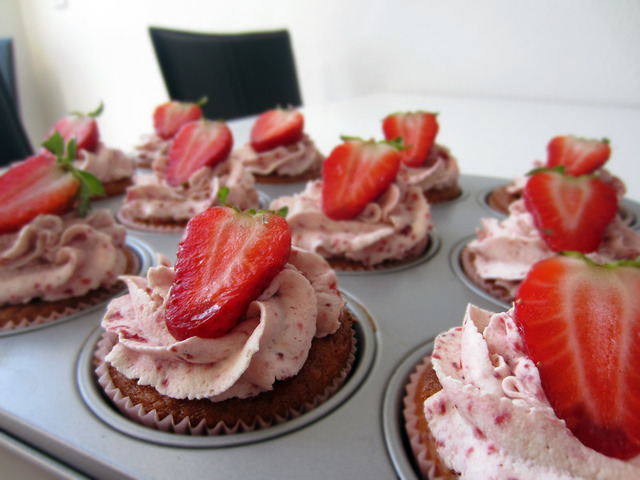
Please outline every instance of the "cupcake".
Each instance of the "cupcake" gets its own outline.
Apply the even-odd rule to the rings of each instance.
[[[636,478],[640,477],[640,428],[635,407],[640,401],[640,381],[635,370],[640,343],[638,333],[640,312],[637,302],[630,302],[640,286],[640,271],[638,262],[603,266],[579,257],[557,255],[536,264],[522,284],[513,308],[503,313],[492,313],[471,305],[467,309],[463,324],[436,337],[433,351],[412,375],[405,399],[404,416],[413,454],[424,478],[448,478],[591,479]]]
[[[157,267],[149,269],[147,277],[125,277],[130,293],[112,301],[102,322],[105,332],[95,354],[97,379],[115,406],[133,420],[157,429],[190,434],[225,434],[256,429],[283,422],[314,408],[339,388],[350,370],[354,356],[353,318],[336,286],[337,278],[327,263],[318,255],[291,246],[289,228],[286,221],[273,212],[240,212],[229,207],[212,207],[189,221],[178,251],[175,267],[162,257]]]
[[[117,214],[118,220],[126,226],[138,230],[156,232],[181,232],[190,218],[212,206],[220,204],[219,196],[222,190],[229,190],[227,201],[241,209],[257,208],[259,204],[259,197],[253,176],[238,163],[232,162],[229,156],[233,142],[232,133],[226,124],[220,121],[196,120],[182,126],[171,142],[172,146],[167,156],[159,157],[155,160],[152,173],[138,172],[134,178],[134,184],[127,189],[124,201]]]
[[[384,120],[382,126],[385,137],[388,141],[400,138],[405,147],[400,154],[402,160],[398,176],[408,184],[420,187],[430,204],[443,202],[457,198],[461,192],[458,184],[459,170],[456,158],[452,156],[448,148],[435,143],[439,127],[437,119],[437,114],[423,111],[395,113],[387,116]]]
[[[509,216],[501,222],[494,218],[481,218],[481,227],[476,231],[477,237],[465,246],[461,255],[461,265],[468,278],[483,291],[506,303],[511,302],[520,283],[534,263],[562,250],[577,250],[602,263],[626,259],[635,259],[640,253],[640,234],[628,227],[618,213],[618,197],[615,188],[594,174],[577,177],[563,173],[557,169],[541,169],[529,176],[523,191],[523,198],[512,203],[509,208]]]
[[[143,136],[141,143],[135,146],[135,160],[138,167],[145,168],[151,168],[156,160],[165,161],[170,149],[173,138],[177,133],[181,127],[187,123],[203,118],[202,107],[207,100],[206,96],[197,102],[183,102],[172,100],[162,103],[155,108],[153,114],[154,132]]]
[[[611,150],[608,139],[588,139],[571,135],[553,137],[547,145],[547,157],[546,162],[536,161],[532,164],[534,169],[545,167],[552,168],[563,165],[566,173],[576,176],[598,173],[599,178],[614,187],[620,200],[625,196],[626,188],[622,180],[612,175],[604,166],[610,158]],[[517,176],[511,183],[498,187],[491,191],[487,197],[488,206],[501,213],[508,214],[510,204],[522,198],[522,193],[527,180],[527,176]]]
[[[432,227],[429,205],[418,187],[409,185],[398,178],[400,158],[397,146],[389,143],[347,138],[345,142],[334,149],[324,163],[321,181],[308,182],[304,191],[296,195],[280,197],[271,203],[271,208],[276,209],[286,206],[288,210],[287,218],[291,227],[293,244],[318,253],[328,260],[333,267],[342,270],[382,269],[404,264],[417,258],[425,252],[428,244],[428,234]]]
[[[134,159],[118,149],[107,147],[101,139],[96,118],[102,113],[103,105],[101,104],[96,110],[87,114],[75,113],[70,114],[58,120],[47,136],[49,138],[55,130],[60,133],[66,143],[73,137],[76,142],[76,151],[75,164],[76,168],[88,172],[99,180],[104,188],[102,196],[110,197],[119,195],[124,193],[127,187],[131,184],[136,165]]]
[[[287,183],[304,182],[319,178],[324,157],[315,146],[309,135],[304,132],[304,118],[302,113],[292,108],[285,109],[277,108],[263,113],[257,118],[251,130],[250,141],[234,151],[232,155],[232,159],[239,162],[254,175],[258,183]]]
[[[55,151],[58,157],[47,151],[41,153],[13,166],[0,177],[0,195],[2,199],[0,211],[0,283],[3,287],[0,296],[0,330],[10,330],[43,323],[80,311],[106,299],[123,288],[118,275],[137,271],[136,257],[125,246],[125,229],[116,224],[108,210],[89,210],[88,200],[92,195],[101,193],[99,181],[73,167],[73,154],[62,157],[63,140],[57,132],[45,145]]]

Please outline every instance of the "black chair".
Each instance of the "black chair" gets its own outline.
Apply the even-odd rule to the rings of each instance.
[[[204,117],[211,119],[231,119],[255,114],[279,106],[300,106],[302,102],[298,84],[294,58],[288,30],[234,34],[214,34],[185,32],[152,27],[148,28],[170,99],[184,101],[196,101],[206,95],[209,100],[203,108]]]
[[[13,40],[11,37],[0,38],[0,77],[4,79],[6,87],[14,104],[16,111],[19,111],[18,98],[15,76],[14,65]]]
[[[0,166],[5,166],[15,161],[23,159],[33,154],[33,149],[19,116],[18,103],[13,60],[12,42],[0,41]]]

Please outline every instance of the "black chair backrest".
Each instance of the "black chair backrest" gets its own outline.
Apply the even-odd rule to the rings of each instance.
[[[14,66],[12,43],[12,39],[2,38],[0,42],[0,166],[5,166],[15,161],[23,159],[33,154],[33,149],[19,116],[18,102]]]
[[[4,80],[6,88],[8,89],[16,111],[19,111],[18,100],[15,77],[13,47],[13,39],[10,37],[0,38],[0,77]]]
[[[171,99],[183,101],[196,101],[205,95],[209,99],[203,110],[205,117],[211,119],[231,119],[255,114],[279,106],[298,106],[302,104],[290,38],[287,30],[233,34],[215,34],[186,32],[149,27],[150,35],[168,92]]]

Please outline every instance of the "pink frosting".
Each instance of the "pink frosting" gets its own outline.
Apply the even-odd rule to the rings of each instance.
[[[116,224],[108,210],[92,210],[86,218],[79,218],[74,213],[62,217],[51,215],[40,215],[23,227],[19,232],[0,235],[0,304],[22,304],[36,298],[51,301],[80,296],[95,288],[112,286],[126,269],[125,244],[126,229]]]
[[[509,216],[501,221],[494,218],[484,218],[480,220],[481,228],[477,229],[477,238],[468,244],[468,248],[475,254],[474,265],[479,276],[485,279],[493,279],[499,285],[509,290],[513,297],[519,285],[533,264],[554,254],[541,237],[534,223],[533,216],[525,209],[524,200],[520,199],[512,203],[509,208]],[[600,264],[622,259],[634,259],[640,255],[640,234],[626,225],[620,217],[616,217],[605,231],[603,240],[598,250],[587,255]]]
[[[248,142],[233,152],[231,156],[234,161],[240,161],[251,173],[262,175],[266,175],[275,173],[284,176],[292,176],[301,174],[309,170],[319,168],[324,159],[323,155],[318,151],[313,142],[305,133],[301,140],[289,146],[282,146],[265,152],[259,153],[254,150]]]
[[[124,154],[121,150],[108,148],[101,142],[95,152],[91,152],[84,150],[80,150],[80,156],[76,161],[76,166],[81,169],[96,176],[102,183],[124,179],[131,178],[135,171],[135,163],[134,159]]]
[[[156,160],[165,160],[167,157],[172,144],[172,139],[164,139],[153,133],[143,136],[139,145],[135,146],[136,155],[135,159],[137,163],[147,166],[151,166]]]
[[[497,315],[469,304],[462,327],[452,329],[436,337],[432,362],[443,389],[425,401],[425,417],[436,440],[438,453],[449,467],[461,473],[460,478],[515,479],[623,479],[640,478],[640,455],[629,461],[623,461],[603,455],[583,445],[566,427],[564,421],[557,418],[542,388],[537,367],[525,354],[522,338],[512,316],[512,310]]]
[[[432,162],[427,162],[429,166],[411,167],[402,164],[398,175],[402,180],[411,185],[419,186],[423,191],[448,189],[457,186],[459,175],[459,167],[456,158],[450,155],[449,150],[441,146],[436,146],[431,153],[436,159]]]
[[[211,168],[205,167],[194,173],[186,185],[174,187],[164,181],[162,173],[167,164],[163,159],[154,164],[155,173],[151,174],[138,173],[134,178],[134,185],[128,188],[124,202],[118,213],[118,217],[124,224],[130,224],[132,220],[145,220],[149,219],[180,222],[186,221],[211,206],[219,204],[218,193],[223,186],[230,189],[226,203],[242,210],[259,207],[259,198],[253,176],[238,163],[226,160]]]
[[[390,259],[399,260],[419,254],[424,250],[427,244],[427,234],[432,227],[430,209],[419,188],[407,185],[401,181],[391,184],[387,190],[373,202],[368,205],[362,213],[352,220],[332,220],[322,213],[322,181],[309,182],[303,192],[290,197],[282,197],[273,201],[270,208],[277,209],[288,205],[287,219],[292,231],[292,243],[301,248],[317,252],[326,258],[341,257],[360,262],[367,266],[375,265]]]
[[[161,393],[176,398],[208,398],[214,402],[234,397],[247,398],[272,389],[273,382],[296,375],[306,360],[313,338],[333,333],[339,328],[341,315],[345,302],[336,287],[337,278],[327,263],[316,254],[293,248],[289,262],[256,301],[251,303],[244,319],[225,335],[214,339],[192,337],[179,342],[169,334],[165,322],[165,306],[173,280],[174,272],[167,259],[161,257],[159,266],[149,269],[147,277],[125,277],[130,293],[111,302],[102,323],[105,330],[118,334],[119,341],[105,359],[128,378],[139,378],[139,384],[151,385]]]

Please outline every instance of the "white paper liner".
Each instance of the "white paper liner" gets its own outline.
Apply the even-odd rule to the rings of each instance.
[[[144,222],[141,222],[129,216],[125,215],[118,211],[116,215],[117,220],[123,225],[128,228],[131,228],[139,231],[155,233],[179,233],[183,232],[186,226],[186,223],[182,224],[177,223],[173,224],[166,223],[162,224],[156,224]]]
[[[95,370],[98,382],[118,410],[131,420],[153,429],[168,432],[190,435],[226,435],[241,432],[248,432],[284,423],[288,420],[296,418],[320,405],[333,395],[344,383],[355,361],[356,339],[352,327],[352,349],[347,364],[343,370],[326,389],[322,394],[302,406],[300,410],[290,409],[285,416],[276,415],[270,421],[257,417],[253,423],[248,424],[241,420],[229,427],[222,420],[212,427],[208,427],[204,419],[193,427],[188,417],[176,423],[173,416],[159,417],[156,410],[146,411],[141,404],[134,404],[129,397],[125,397],[117,387],[113,384],[104,359],[109,352],[117,342],[117,337],[114,333],[104,332],[97,343],[94,357],[99,363]]]
[[[431,356],[426,356],[410,375],[410,379],[409,383],[406,387],[406,394],[403,400],[404,404],[403,414],[405,421],[405,428],[410,445],[416,464],[423,479],[436,480],[444,480],[444,477],[436,476],[435,471],[435,463],[428,458],[428,454],[432,457],[438,454],[435,452],[429,452],[426,445],[420,441],[420,436],[421,432],[417,427],[418,418],[415,413],[416,405],[414,400],[416,390],[419,386],[419,379],[431,362]]]

